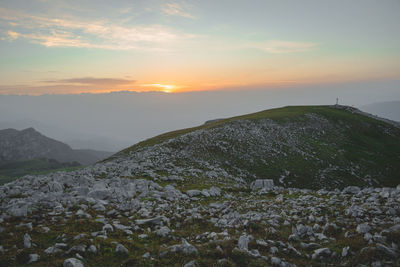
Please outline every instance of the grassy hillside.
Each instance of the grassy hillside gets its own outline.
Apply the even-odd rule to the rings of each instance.
[[[38,158],[40,159],[36,159],[25,161],[12,162],[0,165],[0,185],[6,183],[10,182],[20,177],[28,174],[32,175],[43,174],[59,170],[72,170],[77,168],[80,166],[79,163],[61,163],[55,160],[47,159],[42,159]]]
[[[200,160],[215,164],[233,175],[237,175],[237,168],[247,173],[245,179],[249,181],[259,178],[272,178],[277,184],[310,188],[331,187],[342,187],[349,184],[364,186],[369,185],[394,186],[400,183],[400,129],[383,121],[360,114],[356,110],[349,107],[319,106],[294,106],[267,110],[242,116],[234,117],[195,127],[166,133],[139,143],[118,153],[117,156],[132,154],[158,144],[179,151],[187,151],[191,156],[184,159],[170,159],[182,167],[187,167],[194,164]]]
[[[308,113],[314,113],[325,116],[334,121],[341,121],[348,122],[355,126],[359,125],[361,123],[371,123],[376,125],[387,126],[387,124],[379,120],[357,114],[352,113],[346,110],[335,108],[331,106],[288,106],[286,107],[271,109],[245,115],[225,119],[195,127],[178,130],[165,133],[152,138],[147,139],[119,152],[117,155],[128,153],[140,147],[144,147],[154,145],[175,137],[198,130],[214,128],[233,121],[240,120],[244,120],[271,119],[278,122],[297,121],[302,121],[304,120],[303,116]]]

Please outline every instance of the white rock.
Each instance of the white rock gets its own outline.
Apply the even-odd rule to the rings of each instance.
[[[328,256],[332,253],[331,252],[329,248],[319,248],[321,249],[316,249],[313,254],[312,257],[312,259],[316,259],[320,257],[321,256]]]
[[[269,190],[273,189],[274,185],[274,183],[272,179],[257,179],[250,184],[250,188],[253,190],[257,190],[264,189]]]
[[[60,183],[56,182],[49,182],[48,184],[48,188],[49,192],[61,192],[63,191],[63,187]]]
[[[355,194],[359,193],[361,189],[357,186],[349,186],[345,188],[344,188],[342,192],[346,194]]]
[[[208,190],[207,189],[203,189],[201,192],[201,194],[205,197],[210,197],[210,194]]]
[[[84,266],[82,262],[79,260],[75,258],[69,258],[64,261],[63,267],[82,267]]]
[[[31,238],[29,234],[27,232],[24,236],[24,247],[27,248],[31,248]]]
[[[125,254],[129,254],[129,253],[128,249],[123,246],[122,244],[118,244],[116,247],[115,252]]]
[[[341,252],[342,257],[346,257],[348,254],[350,248],[348,245],[346,248],[345,246],[342,250],[342,254]]]
[[[221,192],[221,189],[217,187],[213,186],[208,190],[208,191],[211,196],[220,196]]]
[[[27,207],[25,204],[24,206],[20,207],[12,207],[9,211],[10,215],[16,217],[26,217],[28,212]]]
[[[371,229],[371,228],[368,223],[361,223],[363,224],[359,224],[356,229],[357,232],[361,234],[364,234],[370,231]]]
[[[160,236],[164,237],[168,236],[171,231],[167,226],[164,226],[162,227],[156,231],[156,234]]]
[[[189,243],[183,238],[182,239],[182,244],[174,245],[169,248],[171,252],[176,253],[182,253],[187,255],[188,254],[198,254],[198,249]]]
[[[108,232],[113,232],[114,231],[113,226],[109,224],[105,224],[102,229],[103,231]]]
[[[90,245],[88,249],[89,252],[96,254],[97,253],[97,249],[96,246],[92,245]]]
[[[162,222],[163,217],[159,216],[158,217],[147,219],[140,219],[136,220],[136,224],[140,225],[147,224],[159,225],[163,223]]]
[[[244,250],[246,251],[248,250],[248,246],[249,242],[254,238],[250,235],[244,235],[240,236],[240,237],[238,241],[238,247],[240,250]]]
[[[190,197],[192,197],[197,196],[202,194],[200,190],[192,189],[194,190],[189,190],[185,193]]]
[[[398,259],[399,254],[397,253],[395,249],[391,248],[388,247],[382,244],[379,243],[376,245],[377,249],[378,249],[383,252],[387,255],[391,257],[396,259],[397,257]]]
[[[184,267],[195,267],[196,265],[196,260],[193,260],[189,262],[184,265]]]
[[[143,257],[141,258],[149,258],[150,257],[150,253],[148,252],[147,252],[141,256]]]
[[[39,257],[40,258],[38,254],[30,254],[29,257],[29,262],[27,263],[32,263],[38,261]]]
[[[275,266],[279,266],[281,263],[282,262],[279,258],[275,257],[271,257],[271,264]]]

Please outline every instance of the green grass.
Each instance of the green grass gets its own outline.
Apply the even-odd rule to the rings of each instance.
[[[25,175],[35,175],[46,174],[51,172],[60,171],[71,171],[83,167],[76,163],[61,163],[57,161],[49,159],[43,159],[39,158],[30,160],[6,163],[0,165],[0,185],[10,182],[16,179]]]
[[[387,126],[387,123],[372,118],[357,114],[352,113],[345,110],[335,108],[331,106],[288,106],[286,107],[278,108],[266,110],[254,113],[225,119],[195,127],[189,128],[168,132],[140,142],[116,154],[116,155],[128,153],[136,149],[161,143],[172,138],[201,129],[208,129],[220,126],[226,123],[238,120],[246,120],[271,119],[278,122],[293,121],[299,121],[304,120],[304,114],[313,113],[321,115],[336,122],[341,120],[345,122],[350,122],[358,125],[363,122],[376,124],[378,125]]]

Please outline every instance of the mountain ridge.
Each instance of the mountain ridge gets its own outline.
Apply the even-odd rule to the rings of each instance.
[[[69,145],[43,135],[32,127],[30,127],[19,131],[11,128],[2,130],[0,130],[0,163],[4,163],[16,161],[30,160],[36,158],[41,158],[54,159],[62,163],[75,161],[85,165],[94,163],[110,155],[110,152],[90,150],[74,150]]]

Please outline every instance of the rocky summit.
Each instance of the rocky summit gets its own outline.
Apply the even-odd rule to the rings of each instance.
[[[100,163],[70,172],[59,172],[37,176],[26,176],[0,187],[0,266],[274,266],[398,266],[400,262],[400,169],[400,130],[396,124],[368,116],[353,108],[340,106],[316,106],[312,107],[290,107],[266,111],[238,117],[213,121],[198,127],[168,133],[137,144]]]

